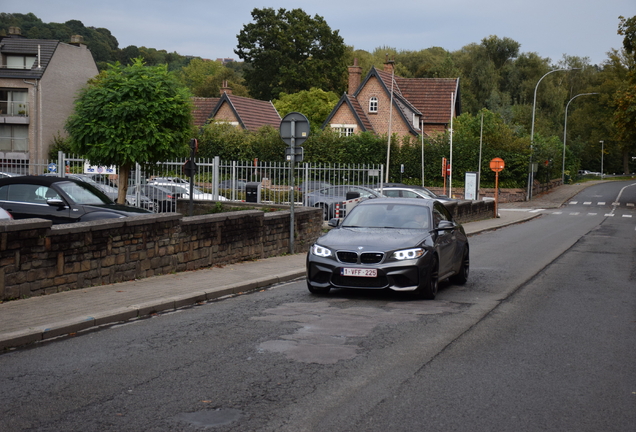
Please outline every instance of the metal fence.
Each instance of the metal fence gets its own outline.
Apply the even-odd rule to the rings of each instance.
[[[218,157],[211,159],[196,159],[197,171],[194,177],[195,198],[241,201],[246,201],[246,187],[247,183],[260,185],[260,203],[288,204],[292,198],[299,205],[307,205],[307,192],[333,185],[356,185],[381,187],[384,173],[384,165],[367,165],[317,164],[295,163],[294,184],[290,184],[290,164],[282,162],[242,161],[222,161]],[[68,174],[76,174],[88,176],[100,184],[117,187],[118,179],[116,167],[98,167],[81,158],[59,153],[58,160],[34,162],[26,160],[0,161],[0,172],[7,172],[21,175],[55,173],[60,176]],[[186,159],[143,165],[137,164],[131,173],[128,188],[154,183],[165,186],[169,184],[188,186],[190,179],[182,173]],[[136,187],[137,199],[131,199],[129,203],[134,205],[142,202],[139,196],[139,187]]]

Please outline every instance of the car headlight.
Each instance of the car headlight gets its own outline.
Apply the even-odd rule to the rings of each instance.
[[[414,248],[412,249],[408,249],[396,251],[392,254],[392,258],[397,260],[401,260],[416,259],[424,255],[425,251],[423,248]]]
[[[317,244],[314,244],[311,248],[311,250],[312,254],[321,257],[328,257],[332,256],[332,251],[329,249],[321,246]]]

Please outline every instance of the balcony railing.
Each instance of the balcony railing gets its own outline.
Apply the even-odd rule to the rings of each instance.
[[[29,117],[29,106],[28,102],[2,101],[0,101],[0,115],[5,116],[20,116]]]

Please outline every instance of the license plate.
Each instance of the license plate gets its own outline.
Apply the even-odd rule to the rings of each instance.
[[[368,277],[377,277],[377,269],[370,269],[350,268],[341,268],[341,276]]]

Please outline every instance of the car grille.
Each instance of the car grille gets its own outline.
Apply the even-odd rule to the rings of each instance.
[[[340,262],[347,263],[358,263],[358,259],[360,264],[376,264],[381,262],[384,256],[384,254],[380,252],[366,252],[359,254],[355,252],[349,251],[337,251],[337,257]]]
[[[338,275],[334,275],[332,279],[332,284],[336,286],[344,287],[369,288],[382,288],[387,286],[388,284],[387,278],[383,276],[375,278],[359,277],[355,277]]]

